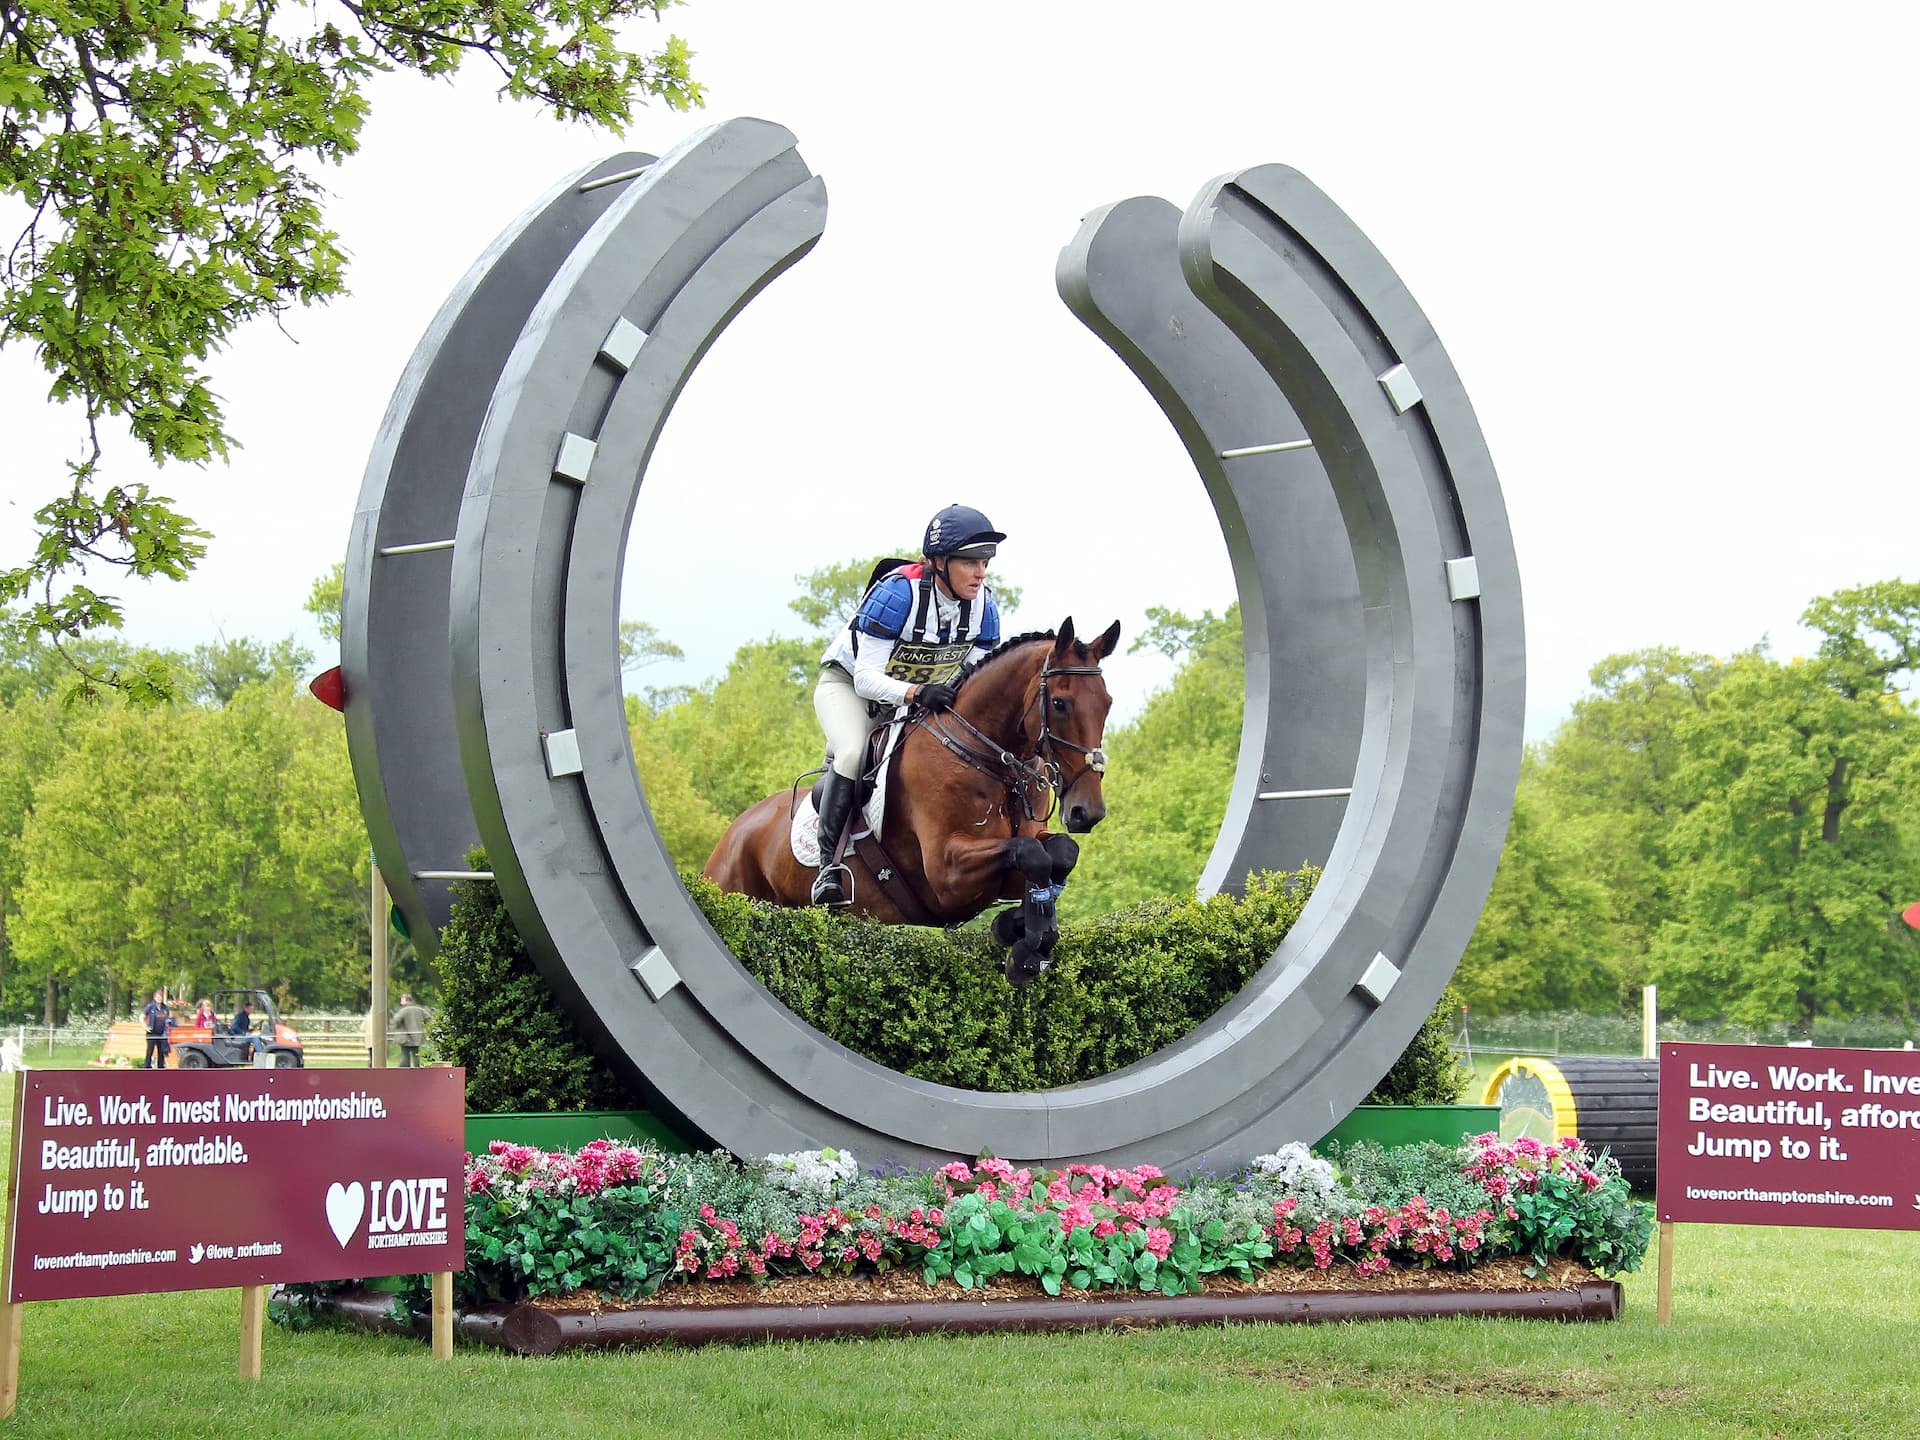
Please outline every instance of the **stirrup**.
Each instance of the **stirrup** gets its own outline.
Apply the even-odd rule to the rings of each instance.
[[[814,880],[810,894],[811,904],[834,907],[852,904],[853,883],[850,868],[844,864],[834,864],[822,867]]]

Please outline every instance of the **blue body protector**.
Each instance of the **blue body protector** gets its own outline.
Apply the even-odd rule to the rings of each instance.
[[[874,585],[863,600],[852,624],[856,632],[891,640],[901,638],[913,624],[915,640],[925,638],[929,619],[937,626],[936,612],[931,602],[932,578],[908,573],[918,566],[894,571]],[[991,648],[1000,642],[1000,620],[997,607],[989,592],[979,626],[968,636],[976,645]],[[970,603],[962,601],[960,629],[963,633],[969,629]]]
[[[882,668],[889,677],[907,684],[953,684],[975,647],[990,647],[998,643],[1001,623],[990,592],[985,593],[976,624],[974,601],[958,601],[958,613],[950,625],[941,625],[933,578],[916,565],[900,566],[871,586],[849,628],[852,651],[857,656],[862,635],[891,644]]]

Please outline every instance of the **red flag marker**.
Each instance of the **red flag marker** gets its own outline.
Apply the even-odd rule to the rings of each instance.
[[[316,676],[309,682],[310,693],[324,704],[340,712],[344,712],[344,686],[341,668],[337,665]]]
[[[1920,901],[1908,907],[1903,913],[1903,919],[1911,926],[1920,930]]]

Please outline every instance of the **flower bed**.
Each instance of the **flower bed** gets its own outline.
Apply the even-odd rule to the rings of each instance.
[[[669,1330],[656,1320],[609,1327],[608,1314],[786,1305],[929,1305],[992,1298],[1043,1305],[1079,1299],[1086,1323],[1115,1323],[1112,1299],[1262,1296],[1320,1290],[1427,1296],[1424,1310],[1376,1306],[1366,1313],[1486,1313],[1486,1300],[1435,1308],[1434,1295],[1487,1295],[1489,1261],[1502,1291],[1583,1291],[1594,1278],[1637,1269],[1651,1236],[1651,1209],[1633,1201],[1611,1158],[1592,1156],[1578,1140],[1506,1142],[1488,1133],[1456,1146],[1330,1146],[1327,1158],[1294,1144],[1234,1175],[1170,1178],[1151,1165],[1023,1167],[990,1156],[925,1172],[862,1173],[851,1156],[830,1151],[781,1156],[744,1166],[723,1155],[678,1155],[597,1142],[567,1154],[496,1141],[468,1164],[466,1269],[455,1277],[456,1304],[476,1319],[469,1334],[514,1328],[507,1311],[530,1306],[566,1316],[595,1343],[625,1343]],[[288,1314],[323,1303],[338,1286],[290,1287]],[[396,1298],[403,1317],[424,1308],[426,1277],[410,1277]],[[780,1331],[759,1320],[703,1323],[719,1337]],[[1291,1301],[1320,1313],[1247,1318],[1326,1318],[1326,1303]],[[1604,1305],[1592,1313],[1618,1313],[1618,1286]],[[1519,1302],[1520,1314],[1547,1311],[1537,1300]]]

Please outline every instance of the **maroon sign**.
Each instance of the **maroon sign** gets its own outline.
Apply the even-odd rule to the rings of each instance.
[[[464,1266],[464,1071],[425,1067],[384,1071],[275,1070],[86,1072],[35,1071],[21,1074],[13,1162],[12,1249],[7,1295],[14,1302],[454,1270]]]
[[[1657,1161],[1657,1210],[1661,1221],[1920,1230],[1920,1052],[1690,1044],[1660,1046]]]

